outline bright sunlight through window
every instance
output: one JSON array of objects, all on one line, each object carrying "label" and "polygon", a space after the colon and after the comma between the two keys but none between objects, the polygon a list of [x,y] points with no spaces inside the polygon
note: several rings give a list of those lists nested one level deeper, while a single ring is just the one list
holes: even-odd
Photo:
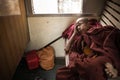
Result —
[{"label": "bright sunlight through window", "polygon": [[77,14],[82,13],[83,0],[31,0],[32,2],[31,1],[32,5],[32,10],[33,14]]}]

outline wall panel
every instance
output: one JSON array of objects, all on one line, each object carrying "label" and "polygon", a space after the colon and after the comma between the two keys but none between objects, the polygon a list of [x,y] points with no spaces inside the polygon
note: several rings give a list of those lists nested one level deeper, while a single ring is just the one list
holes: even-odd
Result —
[{"label": "wall panel", "polygon": [[24,0],[19,0],[20,7],[21,13],[20,15],[4,16],[0,16],[0,80],[11,80],[14,73],[20,60],[23,55],[24,51],[29,40],[29,36],[27,22],[26,13],[25,11]]}]

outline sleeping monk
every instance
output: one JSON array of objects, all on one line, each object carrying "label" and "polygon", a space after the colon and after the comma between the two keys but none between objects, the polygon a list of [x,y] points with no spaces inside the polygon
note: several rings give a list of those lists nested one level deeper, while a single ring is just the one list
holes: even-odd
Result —
[{"label": "sleeping monk", "polygon": [[[63,32],[63,37],[67,39],[69,39],[68,40],[67,44],[65,48],[66,54],[69,54],[69,65],[58,69],[56,75],[56,80],[80,80],[80,78],[83,78],[85,80],[107,80],[109,75],[110,76],[113,77],[113,78],[118,76],[119,72],[119,65],[120,67],[119,61],[118,63],[120,57],[118,57],[118,53],[119,53],[116,47],[110,40],[112,40],[111,37],[108,37],[112,34],[112,38],[115,37],[114,34],[117,32],[119,32],[118,29],[113,28],[109,26],[108,27],[104,27],[97,22],[98,21],[94,19],[82,18],[78,18],[80,19],[76,20],[75,24],[71,25],[72,26]],[[112,48],[111,49],[111,44],[112,46]],[[114,48],[114,50],[112,49],[113,48]],[[114,65],[116,66],[113,66]]]}]

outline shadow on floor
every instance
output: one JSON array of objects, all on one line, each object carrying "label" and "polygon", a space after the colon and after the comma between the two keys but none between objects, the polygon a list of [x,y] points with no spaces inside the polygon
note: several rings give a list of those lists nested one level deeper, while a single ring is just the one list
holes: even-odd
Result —
[{"label": "shadow on floor", "polygon": [[29,70],[26,63],[25,59],[23,58],[19,64],[19,66],[17,68],[12,80],[43,80],[38,78],[42,78],[46,80],[55,80],[56,72],[56,70],[60,67],[64,65],[65,64],[56,64],[54,68],[51,70],[47,70],[49,71],[43,70],[43,69],[39,67],[39,68],[33,70]]}]

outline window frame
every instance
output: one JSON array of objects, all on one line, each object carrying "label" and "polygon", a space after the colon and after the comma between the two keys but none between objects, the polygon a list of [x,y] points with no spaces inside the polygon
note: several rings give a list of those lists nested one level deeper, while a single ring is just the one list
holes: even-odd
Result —
[{"label": "window frame", "polygon": [[[32,9],[31,0],[25,0],[26,10],[28,18],[29,17],[42,17],[40,16],[44,17],[49,16],[47,17],[51,16],[49,17],[53,16],[54,17],[57,16],[66,17],[69,16],[67,17],[71,16],[75,16],[79,17],[80,16],[84,16],[85,15],[86,16],[90,14],[77,13],[71,14],[34,14],[32,13]],[[83,1],[84,1],[85,0],[83,0]]]}]

